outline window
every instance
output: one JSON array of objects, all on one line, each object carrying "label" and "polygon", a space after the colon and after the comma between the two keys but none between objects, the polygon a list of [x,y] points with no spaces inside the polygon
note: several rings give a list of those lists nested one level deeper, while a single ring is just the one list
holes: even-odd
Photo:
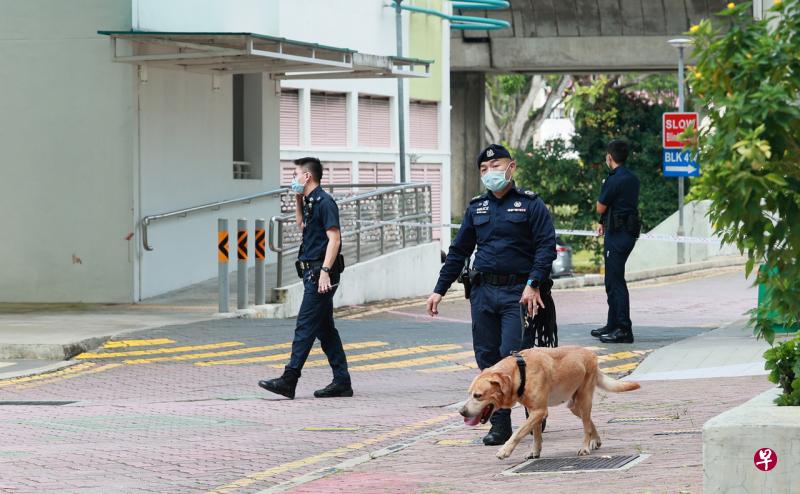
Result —
[{"label": "window", "polygon": [[358,102],[358,145],[364,147],[387,148],[391,146],[391,129],[390,102],[389,98],[365,96],[360,96]]},{"label": "window", "polygon": [[434,102],[430,102],[412,101],[409,108],[410,148],[415,149],[425,149],[432,150],[439,149],[438,114],[438,103]]},{"label": "window", "polygon": [[346,95],[335,93],[315,93],[311,93],[311,146],[347,147],[347,126]]},{"label": "window", "polygon": [[282,90],[280,98],[280,146],[299,146],[300,137],[299,113],[299,92],[296,90]]}]

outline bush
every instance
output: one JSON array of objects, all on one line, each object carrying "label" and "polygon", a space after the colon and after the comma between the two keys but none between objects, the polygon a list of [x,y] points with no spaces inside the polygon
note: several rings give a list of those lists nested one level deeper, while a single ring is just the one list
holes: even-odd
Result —
[{"label": "bush", "polygon": [[767,350],[764,355],[766,360],[765,369],[770,371],[769,378],[770,381],[779,385],[783,389],[783,394],[776,399],[775,403],[781,406],[800,406],[800,337],[799,337]]}]

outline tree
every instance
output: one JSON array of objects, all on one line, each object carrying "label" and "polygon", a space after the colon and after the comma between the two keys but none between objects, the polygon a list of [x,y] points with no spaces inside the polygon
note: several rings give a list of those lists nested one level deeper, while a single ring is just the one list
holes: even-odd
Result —
[{"label": "tree", "polygon": [[699,105],[705,110],[710,125],[700,129],[698,144],[704,166],[698,191],[711,199],[710,217],[722,239],[737,246],[747,257],[746,274],[750,274],[757,263],[764,263],[756,278],[771,296],[768,303],[751,312],[756,335],[773,342],[773,323],[795,327],[800,320],[800,166],[800,11],[800,0],[776,1],[768,19],[755,22],[749,14],[750,3],[732,4],[719,15],[730,20],[726,32],[705,21],[693,27],[696,65],[689,79]]},{"label": "tree", "polygon": [[497,143],[504,143],[514,149],[526,149],[531,143],[535,132],[562,102],[572,78],[568,75],[558,76],[550,76],[513,74],[509,75],[488,76],[486,80],[485,119],[486,123],[485,128],[486,140]]}]

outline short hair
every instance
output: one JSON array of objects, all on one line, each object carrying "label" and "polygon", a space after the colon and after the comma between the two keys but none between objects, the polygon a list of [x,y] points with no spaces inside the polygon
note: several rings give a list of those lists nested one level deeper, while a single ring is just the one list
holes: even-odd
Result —
[{"label": "short hair", "polygon": [[610,154],[615,163],[620,165],[624,164],[627,160],[629,155],[630,150],[628,142],[622,139],[615,139],[608,143],[607,148],[607,153]]},{"label": "short hair", "polygon": [[294,160],[294,164],[301,167],[310,172],[315,181],[319,183],[322,181],[323,173],[323,167],[319,159],[314,157],[305,157]]}]

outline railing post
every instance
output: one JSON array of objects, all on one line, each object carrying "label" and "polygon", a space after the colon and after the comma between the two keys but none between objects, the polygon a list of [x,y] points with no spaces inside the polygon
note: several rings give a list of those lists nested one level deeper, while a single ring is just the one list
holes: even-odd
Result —
[{"label": "railing post", "polygon": [[265,298],[265,281],[264,277],[265,273],[265,219],[256,219],[255,224],[255,305],[264,305],[266,301]]},{"label": "railing post", "polygon": [[228,273],[229,251],[229,242],[228,219],[218,218],[218,241],[217,245],[218,249],[218,312],[225,313],[229,312],[229,282]]},{"label": "railing post", "polygon": [[356,201],[356,225],[357,223],[356,232],[356,263],[360,262],[361,258],[361,235],[362,237],[361,228],[361,201],[360,199]]},{"label": "railing post", "polygon": [[246,309],[248,300],[247,264],[248,255],[247,246],[248,240],[247,219],[238,219],[237,226],[237,256],[238,260],[237,279],[237,309]]},{"label": "railing post", "polygon": [[279,220],[275,222],[277,230],[278,243],[277,262],[277,271],[276,288],[281,288],[283,285],[283,266],[284,262],[283,243],[283,222]]},{"label": "railing post", "polygon": [[406,227],[403,225],[405,217],[405,189],[400,189],[400,221],[402,236],[402,247],[405,248],[406,246]]},{"label": "railing post", "polygon": [[[427,194],[426,203],[430,204],[429,213],[429,224],[435,224],[434,222],[433,214],[432,193],[431,186],[426,186],[426,190]],[[428,240],[433,242],[433,231],[434,227],[432,226],[428,228]],[[444,229],[440,227],[440,232],[444,232]],[[441,219],[441,218],[437,219],[437,224]],[[442,234],[440,233],[440,240]]]},{"label": "railing post", "polygon": [[379,221],[381,222],[380,227],[380,255],[384,255],[384,248],[385,226],[383,223],[384,219],[384,193],[379,195],[380,202]]},{"label": "railing post", "polygon": [[[421,213],[420,208],[419,194],[415,188],[414,196],[415,200],[415,216],[417,216]],[[417,230],[417,245],[420,245],[422,242],[422,227],[418,225]],[[424,187],[422,193],[424,198]],[[418,218],[416,222],[421,222]],[[423,209],[425,205],[423,202]]]}]

